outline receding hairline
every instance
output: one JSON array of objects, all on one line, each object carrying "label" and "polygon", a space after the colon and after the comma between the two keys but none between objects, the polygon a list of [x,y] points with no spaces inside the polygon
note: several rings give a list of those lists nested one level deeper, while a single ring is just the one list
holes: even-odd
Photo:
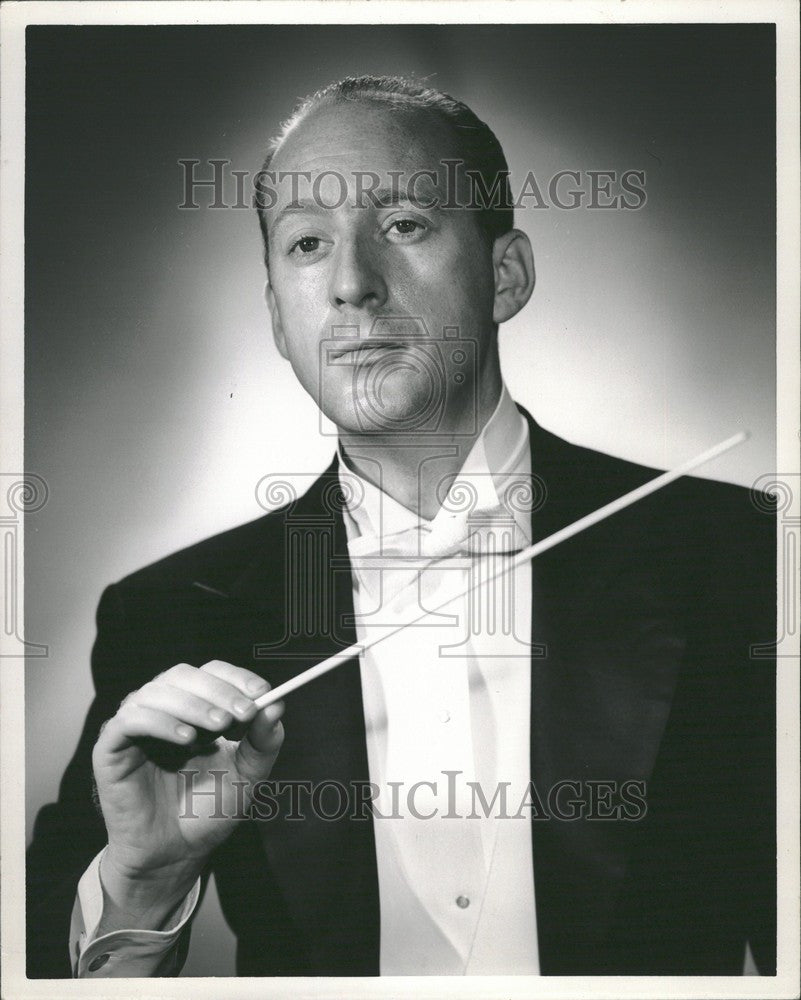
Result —
[{"label": "receding hairline", "polygon": [[457,127],[441,112],[434,109],[411,104],[397,105],[381,98],[376,99],[369,93],[350,95],[331,94],[320,100],[294,119],[290,119],[291,125],[270,140],[262,169],[270,169],[273,160],[293,136],[306,125],[333,109],[339,107],[347,108],[356,105],[365,105],[381,113],[395,129],[399,133],[408,126],[409,118],[423,119],[427,125],[440,132],[446,139],[450,152],[458,154],[460,145]]}]

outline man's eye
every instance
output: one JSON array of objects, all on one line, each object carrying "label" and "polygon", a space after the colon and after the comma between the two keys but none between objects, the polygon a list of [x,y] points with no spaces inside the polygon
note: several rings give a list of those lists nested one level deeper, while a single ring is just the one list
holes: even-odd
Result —
[{"label": "man's eye", "polygon": [[394,232],[398,235],[403,236],[408,236],[416,234],[423,231],[425,227],[420,223],[413,219],[397,219],[388,228],[388,232]]},{"label": "man's eye", "polygon": [[294,253],[297,249],[303,254],[307,254],[312,253],[318,249],[321,241],[318,237],[310,236],[304,236],[295,242],[290,248],[290,253]]}]

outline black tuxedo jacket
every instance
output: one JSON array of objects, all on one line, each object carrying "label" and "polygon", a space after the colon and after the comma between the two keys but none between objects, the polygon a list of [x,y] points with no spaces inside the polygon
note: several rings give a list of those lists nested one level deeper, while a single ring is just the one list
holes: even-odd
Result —
[{"label": "black tuxedo jacket", "polygon": [[[775,973],[775,664],[768,656],[775,633],[775,519],[754,506],[746,489],[687,477],[536,559],[532,564],[531,776],[541,796],[559,781],[644,781],[647,814],[637,821],[533,818],[533,849],[540,958],[542,974],[740,974],[747,939],[763,973]],[[121,698],[173,664],[227,660],[263,674],[275,685],[354,641],[351,582],[335,462],[304,495],[273,513],[172,555],[108,588],[101,598],[92,666],[96,695],[56,802],[40,810],[28,855],[29,977],[70,976],[67,942],[70,914],[79,876],[105,841],[104,825],[92,802],[91,749],[103,721],[115,713]],[[307,813],[301,823],[285,818],[243,821],[212,862],[224,913],[238,938],[237,969],[241,975],[377,975],[379,971],[379,899],[372,818],[325,821]],[[272,778],[290,781],[357,783],[368,779],[359,667],[355,659],[286,698],[285,739]],[[537,484],[533,528],[536,541],[651,478],[654,471],[569,444],[542,429],[527,415]]]}]

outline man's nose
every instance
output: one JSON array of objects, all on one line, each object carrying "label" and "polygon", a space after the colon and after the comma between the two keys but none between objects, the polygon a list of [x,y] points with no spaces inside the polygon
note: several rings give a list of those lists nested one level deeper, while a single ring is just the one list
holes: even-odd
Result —
[{"label": "man's nose", "polygon": [[329,298],[331,305],[340,309],[347,306],[359,308],[379,308],[387,301],[387,288],[382,274],[380,265],[370,247],[365,246],[363,241],[354,238],[343,241],[336,249],[333,258],[333,267],[330,279]]}]

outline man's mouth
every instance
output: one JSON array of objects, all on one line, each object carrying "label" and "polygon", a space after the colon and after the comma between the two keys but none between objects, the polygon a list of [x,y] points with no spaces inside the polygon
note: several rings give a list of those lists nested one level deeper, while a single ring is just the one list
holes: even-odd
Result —
[{"label": "man's mouth", "polygon": [[375,338],[351,342],[345,342],[341,345],[329,350],[328,355],[330,359],[337,359],[347,355],[361,356],[366,361],[371,353],[398,350],[408,347],[409,343],[405,341],[395,341],[387,339]]}]

